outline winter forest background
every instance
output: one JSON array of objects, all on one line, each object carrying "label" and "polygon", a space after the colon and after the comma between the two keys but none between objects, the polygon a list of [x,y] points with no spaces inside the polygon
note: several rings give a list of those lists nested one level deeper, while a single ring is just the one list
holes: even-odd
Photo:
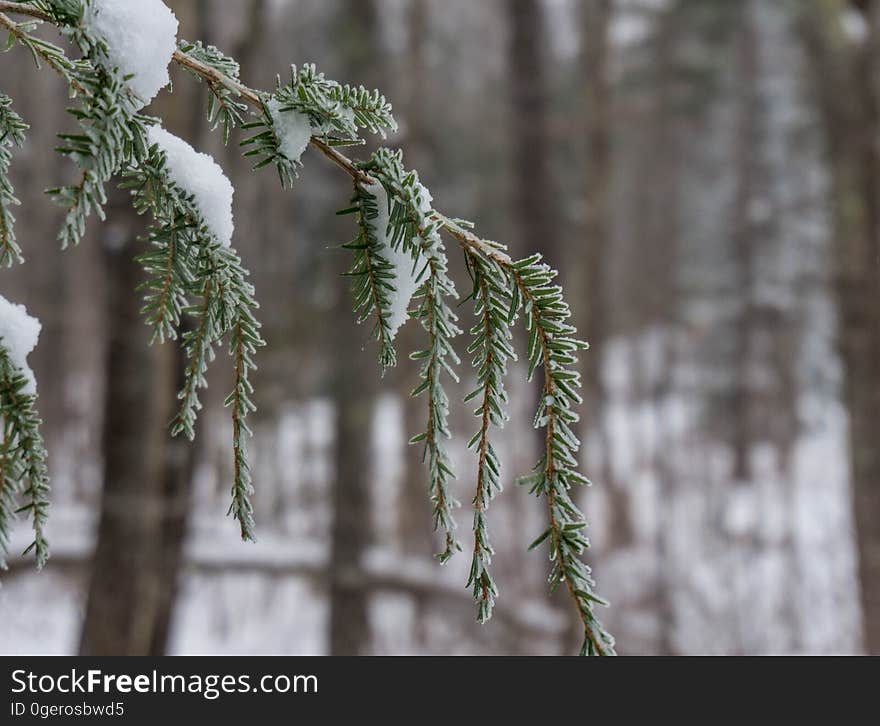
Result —
[{"label": "winter forest background", "polygon": [[[623,654],[880,652],[880,225],[880,0],[179,0],[168,2],[181,21],[180,37],[214,43],[240,61],[245,82],[266,89],[291,63],[314,62],[333,79],[380,87],[393,103],[402,129],[393,139],[447,212],[478,220],[483,236],[509,243],[516,256],[542,250],[560,270],[579,330],[593,347],[582,359],[587,382],[583,466],[595,484],[580,497],[591,524],[589,561],[611,608],[601,614]],[[380,382],[368,328],[354,326],[343,273],[351,258],[337,247],[353,235],[350,219],[333,217],[350,196],[350,183],[312,152],[293,191],[281,192],[272,173],[253,175],[234,144],[225,148],[204,122],[204,88],[173,69],[174,94],[163,93],[151,106],[171,130],[215,156],[235,184],[236,245],[253,275],[268,347],[260,351],[252,450],[258,544],[243,544],[226,512],[230,473],[224,366],[216,369],[195,445],[166,434],[180,367],[174,345],[148,347],[131,257],[143,225],[121,192],[111,200],[107,224],[94,224],[80,247],[61,253],[55,238],[61,214],[41,192],[75,173],[52,149],[65,120],[64,87],[17,48],[0,58],[0,83],[33,128],[11,171],[20,199],[18,233],[30,264],[0,273],[1,290],[43,319],[41,342],[30,358],[37,375],[52,477],[51,561],[42,573],[14,555],[0,578],[0,650],[7,653],[572,653],[580,639],[567,602],[546,595],[546,555],[525,548],[543,528],[543,512],[511,479],[534,465],[540,438],[528,428],[537,390],[511,375],[513,421],[498,439],[506,488],[491,509],[499,601],[492,621],[478,627],[467,589],[467,552],[438,567],[418,451],[405,444],[423,410],[406,399],[417,370],[406,358]],[[472,409],[453,399],[458,499],[470,501]],[[161,513],[121,528],[119,510]],[[22,551],[29,532],[19,527],[10,552]],[[471,517],[465,508],[457,516],[466,544]]]}]

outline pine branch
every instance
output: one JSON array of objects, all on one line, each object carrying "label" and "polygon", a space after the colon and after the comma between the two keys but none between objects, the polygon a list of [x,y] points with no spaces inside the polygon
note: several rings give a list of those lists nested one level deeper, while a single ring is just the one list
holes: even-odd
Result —
[{"label": "pine branch", "polygon": [[576,453],[580,444],[571,427],[579,418],[571,406],[582,402],[579,392],[580,375],[569,367],[577,362],[575,353],[589,346],[574,337],[576,330],[566,321],[571,315],[560,286],[551,284],[557,273],[542,262],[539,254],[514,263],[512,274],[516,290],[521,297],[528,336],[529,379],[539,366],[544,374],[543,397],[535,417],[534,426],[545,430],[545,450],[533,473],[519,481],[530,486],[531,493],[547,498],[549,526],[532,544],[530,550],[549,540],[552,565],[549,581],[552,590],[564,582],[585,628],[581,655],[612,655],[614,642],[594,613],[594,605],[607,605],[594,591],[595,585],[588,566],[579,558],[590,542],[580,533],[586,526],[583,516],[568,493],[573,485],[590,483],[577,469]]},{"label": "pine branch", "polygon": [[186,224],[182,218],[167,227],[152,226],[148,229],[147,240],[152,249],[135,258],[144,268],[148,276],[138,289],[145,292],[145,302],[142,312],[153,331],[150,343],[164,343],[166,339],[175,340],[183,312],[187,304],[187,291],[195,281],[185,259],[185,246],[180,239]]},{"label": "pine branch", "polygon": [[419,181],[416,173],[405,169],[402,162],[402,153],[379,148],[365,166],[380,182],[389,195],[391,205],[389,228],[390,244],[409,253],[415,262],[419,256],[424,257],[426,278],[420,290],[421,300],[416,314],[428,336],[428,348],[411,354],[411,359],[423,361],[420,373],[422,381],[412,392],[411,396],[428,395],[428,417],[425,431],[413,437],[409,443],[424,443],[423,460],[427,462],[429,473],[429,490],[432,503],[434,529],[444,531],[445,547],[436,557],[442,563],[447,562],[461,547],[454,535],[456,524],[451,511],[459,505],[449,490],[449,481],[455,477],[444,441],[451,437],[448,421],[449,401],[442,382],[444,372],[456,383],[459,379],[452,366],[460,362],[452,346],[452,339],[461,332],[457,325],[457,318],[445,299],[458,297],[454,284],[448,275],[448,260],[430,206],[430,195]]},{"label": "pine branch", "polygon": [[[49,556],[49,548],[43,530],[47,519],[49,504],[48,498],[49,490],[45,448],[40,431],[41,422],[35,407],[36,396],[23,392],[27,382],[23,374],[12,362],[5,347],[0,341],[0,417],[2,421],[2,447],[0,451],[0,554],[5,553],[8,544],[9,524],[13,514],[25,513],[32,521],[34,538],[23,554],[34,551],[38,569],[43,567]],[[16,493],[23,499],[23,505],[15,509],[14,500]]]},{"label": "pine branch", "polygon": [[216,297],[213,293],[214,278],[209,276],[205,281],[201,293],[202,301],[200,305],[189,307],[188,312],[198,321],[195,329],[184,333],[184,348],[188,361],[185,371],[184,386],[177,396],[181,403],[171,425],[172,436],[182,433],[190,440],[194,440],[197,415],[202,406],[198,396],[199,390],[207,387],[206,373],[210,364],[215,358],[214,346],[215,336],[213,332],[218,326],[214,301]]},{"label": "pine branch", "polygon": [[[207,109],[207,120],[213,130],[222,125],[224,145],[228,143],[231,130],[243,124],[245,115],[248,109],[247,105],[239,99],[240,93],[212,77],[207,77],[198,73],[191,67],[184,65],[185,69],[199,81],[204,80],[209,90]],[[240,68],[238,62],[223,53],[212,45],[204,46],[201,41],[189,42],[181,40],[179,44],[180,52],[186,56],[212,69],[216,73],[238,83]]]},{"label": "pine branch", "polygon": [[8,30],[8,38],[4,51],[8,51],[16,42],[28,49],[37,68],[41,68],[41,63],[44,62],[61,76],[69,86],[71,94],[86,92],[75,76],[87,68],[87,64],[81,61],[71,61],[61,48],[38,37],[31,35],[31,31],[37,26],[34,20],[16,23],[2,12],[12,12],[28,15],[39,20],[52,22],[52,18],[40,10],[16,3],[0,2],[0,25]]},{"label": "pine branch", "polygon": [[[375,314],[381,364],[392,364],[396,357],[383,316],[393,284],[383,245],[410,255],[415,266],[424,260],[416,312],[428,337],[428,347],[410,356],[421,361],[421,382],[412,393],[428,395],[427,430],[411,439],[425,444],[435,528],[445,531],[446,548],[438,557],[445,562],[459,546],[454,536],[453,500],[448,483],[454,476],[443,441],[449,436],[447,396],[441,380],[444,372],[457,382],[452,339],[461,331],[446,299],[457,297],[440,232],[447,232],[464,251],[473,280],[477,322],[470,331],[478,385],[468,398],[480,397],[480,428],[470,443],[478,457],[474,523],[475,539],[470,578],[481,622],[491,615],[496,589],[488,569],[492,553],[484,515],[493,494],[500,489],[500,467],[489,437],[490,427],[502,425],[506,400],[502,380],[511,356],[510,327],[522,311],[529,337],[528,358],[529,378],[539,366],[544,374],[544,396],[534,424],[545,431],[545,450],[533,473],[522,480],[547,501],[549,524],[532,546],[548,541],[552,565],[549,580],[552,589],[564,581],[584,626],[584,654],[613,654],[613,641],[596,618],[593,606],[604,603],[595,593],[589,569],[579,558],[589,544],[581,532],[586,525],[569,492],[571,486],[588,482],[577,470],[574,404],[579,404],[579,374],[570,368],[585,344],[575,338],[561,289],[552,283],[555,273],[536,255],[514,263],[500,245],[480,239],[467,223],[436,212],[416,173],[404,170],[400,153],[380,148],[367,163],[354,162],[336,147],[360,142],[359,129],[381,134],[394,127],[389,105],[379,92],[339,85],[307,66],[293,70],[289,84],[277,84],[273,95],[252,89],[239,81],[237,63],[215,49],[197,44],[181,44],[172,59],[210,87],[209,122],[224,127],[224,141],[234,125],[258,130],[246,143],[261,167],[274,163],[285,186],[293,180],[300,162],[284,155],[272,113],[299,113],[308,116],[309,143],[353,179],[357,191],[348,212],[358,214],[359,237],[345,246],[354,251],[355,305],[359,320]],[[175,430],[192,433],[204,374],[215,343],[228,334],[236,373],[234,389],[226,401],[233,413],[235,473],[230,511],[240,522],[243,538],[252,538],[251,481],[244,453],[251,389],[247,374],[253,369],[252,355],[262,341],[251,311],[257,306],[236,254],[204,240],[204,227],[189,200],[176,194],[166,178],[148,179],[143,170],[162,165],[136,146],[145,118],[122,119],[134,136],[129,147],[122,132],[124,161],[139,178],[135,204],[152,211],[167,235],[181,214],[190,254],[179,255],[174,244],[157,235],[145,264],[154,273],[144,308],[160,339],[172,336],[182,311],[196,314],[200,325],[184,339],[190,361]],[[22,4],[0,0],[0,23],[49,65],[54,52],[31,42],[25,24],[14,24],[1,13],[16,12],[54,23],[78,42],[89,60],[100,53],[100,43],[71,28],[79,0],[45,0]],[[73,136],[64,150],[94,175],[69,194],[100,214],[104,174],[116,161],[101,158],[101,136],[111,119],[95,114],[86,99],[81,110],[83,126],[98,129],[98,142]],[[115,101],[125,108],[122,88],[111,89],[114,77],[97,77],[88,63],[71,75],[88,95],[112,92]],[[386,238],[370,225],[373,201],[364,189],[380,183],[389,196],[390,220]],[[159,203],[145,192],[157,184],[166,201]],[[190,295],[202,298],[202,306],[185,308],[182,301]],[[85,213],[77,212],[72,236],[80,235]],[[251,105],[255,121],[244,124],[244,104]],[[174,265],[186,259],[184,275]]]},{"label": "pine branch", "polygon": [[255,408],[250,398],[253,390],[248,378],[249,372],[255,369],[252,357],[256,347],[262,344],[257,331],[257,326],[248,309],[243,309],[240,313],[232,332],[231,351],[235,361],[235,382],[233,390],[226,401],[226,405],[231,407],[233,423],[234,477],[232,492],[232,501],[229,511],[240,524],[241,536],[243,540],[255,541],[253,530],[253,509],[249,498],[253,493],[253,489],[249,465],[245,455],[246,441],[252,434],[246,423],[246,418]]},{"label": "pine branch", "polygon": [[[196,58],[178,49],[174,52],[173,61],[194,74],[234,93],[258,111],[263,113],[263,94],[228,76]],[[432,209],[432,217],[438,221],[446,232],[456,239],[462,248],[481,252],[506,266],[510,265],[511,261],[508,255],[495,249],[452,219]],[[360,184],[365,185],[375,184],[377,180],[360,168],[349,158],[318,136],[313,136],[310,143],[330,161]],[[51,17],[38,9],[5,0],[0,0],[0,12],[16,12],[46,21],[51,23]]]},{"label": "pine branch", "polygon": [[[377,90],[369,91],[363,87],[343,86],[319,73],[313,64],[306,64],[301,67],[292,66],[290,80],[284,84],[278,77],[273,95],[260,97],[259,113],[254,121],[242,125],[244,129],[257,131],[240,144],[251,148],[244,155],[257,158],[254,170],[273,164],[276,168],[283,187],[291,187],[302,164],[300,158],[292,158],[284,150],[283,131],[277,128],[276,115],[295,114],[317,138],[329,147],[364,144],[364,140],[358,135],[361,129],[385,137],[387,131],[397,129],[397,123],[391,112],[391,106]],[[308,143],[304,138],[303,147]]]},{"label": "pine branch", "polygon": [[10,206],[21,204],[14,195],[14,190],[8,176],[12,156],[10,148],[22,146],[28,126],[11,107],[11,99],[0,92],[0,265],[7,268],[24,261],[15,237],[14,226],[15,218],[10,210]]},{"label": "pine branch", "polygon": [[354,260],[347,273],[354,280],[352,289],[355,305],[354,310],[359,324],[374,315],[375,321],[372,334],[379,344],[379,361],[382,372],[396,365],[397,357],[391,336],[389,319],[390,293],[393,289],[394,272],[390,263],[383,252],[385,230],[376,229],[376,220],[378,216],[377,199],[365,188],[355,182],[351,207],[337,214],[357,213],[358,235],[354,241],[344,244],[343,248],[354,251]]},{"label": "pine branch", "polygon": [[478,605],[477,618],[480,623],[486,622],[491,616],[498,591],[489,569],[494,551],[489,540],[486,511],[495,494],[501,491],[500,474],[501,465],[490,439],[490,426],[502,427],[508,416],[504,409],[508,401],[502,381],[507,371],[507,361],[517,358],[511,346],[510,324],[517,311],[511,307],[509,274],[494,261],[470,251],[466,257],[474,285],[472,295],[478,320],[470,332],[474,339],[467,351],[473,355],[473,366],[477,370],[478,387],[466,397],[465,402],[480,397],[480,406],[473,412],[480,418],[480,428],[468,443],[468,448],[476,448],[478,460],[476,491],[472,501],[474,508],[474,548],[467,586],[472,587],[474,598]]},{"label": "pine branch", "polygon": [[[171,180],[167,172],[165,152],[155,145],[139,165],[126,170],[124,187],[132,190],[134,208],[140,213],[150,212],[156,222],[148,237],[157,249],[140,258],[152,280],[148,279],[148,296],[144,310],[158,337],[175,337],[181,313],[193,313],[198,321],[196,328],[184,335],[184,345],[188,358],[184,386],[179,395],[181,405],[171,427],[172,433],[194,438],[197,413],[201,407],[197,391],[206,386],[205,374],[209,363],[214,359],[214,347],[229,334],[235,374],[234,387],[226,402],[232,411],[234,479],[230,512],[239,522],[243,538],[254,540],[252,510],[249,500],[252,486],[246,455],[246,437],[251,435],[245,419],[254,409],[249,374],[256,368],[253,358],[257,348],[264,344],[252,311],[258,307],[253,297],[253,288],[237,254],[231,247],[224,246],[213,236],[193,197]],[[185,307],[185,301],[194,295],[201,298],[201,305]]]}]

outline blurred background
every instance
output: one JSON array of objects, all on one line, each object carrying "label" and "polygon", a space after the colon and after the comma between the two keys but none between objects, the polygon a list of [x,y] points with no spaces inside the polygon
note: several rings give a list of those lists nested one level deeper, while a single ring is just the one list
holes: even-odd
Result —
[{"label": "blurred background", "polygon": [[[181,0],[168,2],[181,20],[180,37],[211,42],[238,58],[247,84],[268,89],[291,63],[313,62],[334,79],[380,87],[393,102],[401,131],[393,138],[446,213],[477,220],[481,236],[507,242],[516,256],[540,250],[560,269],[577,326],[593,347],[584,357],[583,466],[595,485],[578,495],[591,523],[589,560],[611,607],[602,613],[623,654],[880,653],[880,224],[880,0]],[[350,218],[333,216],[350,198],[350,181],[312,153],[293,191],[282,192],[271,170],[252,175],[233,138],[228,148],[204,123],[205,89],[173,69],[174,94],[163,93],[149,109],[174,131],[217,158],[235,184],[235,243],[253,274],[268,345],[260,354],[252,446],[259,543],[243,544],[226,512],[231,477],[230,422],[221,401],[231,378],[225,355],[214,366],[195,445],[166,435],[182,365],[173,344],[149,348],[134,289],[142,273],[132,261],[143,226],[119,193],[79,247],[61,253],[55,240],[61,217],[41,190],[73,178],[74,170],[52,152],[55,132],[69,128],[63,89],[51,72],[37,72],[22,48],[0,59],[2,85],[32,129],[14,163],[19,239],[30,262],[0,275],[0,290],[43,320],[41,342],[30,358],[36,371],[52,471],[51,562],[41,574],[17,555],[27,543],[27,526],[19,525],[0,591],[0,651],[12,653],[557,654],[575,652],[580,640],[567,600],[546,595],[547,553],[525,551],[544,526],[543,506],[512,483],[538,459],[538,437],[529,427],[536,394],[519,364],[509,375],[512,421],[497,438],[507,485],[489,511],[501,597],[490,624],[477,626],[467,580],[468,552],[442,568],[435,563],[423,468],[407,437],[420,429],[424,402],[407,400],[418,370],[406,359],[380,382],[369,328],[354,326],[344,272],[351,259],[338,245],[354,236]],[[452,396],[457,497],[468,505],[476,466],[464,444],[476,427],[464,384]],[[398,339],[410,351],[419,343],[419,327],[411,321]],[[457,517],[466,551],[471,517],[465,506]],[[460,258],[452,252],[455,277],[467,288]]]}]

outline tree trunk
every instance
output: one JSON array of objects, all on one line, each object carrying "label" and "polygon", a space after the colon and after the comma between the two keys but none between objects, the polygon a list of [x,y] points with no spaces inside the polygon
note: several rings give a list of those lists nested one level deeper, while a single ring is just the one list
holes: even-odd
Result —
[{"label": "tree trunk", "polygon": [[733,477],[738,482],[748,481],[751,474],[750,455],[754,421],[752,400],[751,369],[754,364],[753,349],[756,322],[755,293],[755,244],[751,213],[755,190],[755,156],[758,150],[758,115],[756,41],[751,9],[746,2],[742,10],[736,41],[737,65],[738,113],[735,143],[736,189],[732,222],[735,263],[737,270],[737,288],[742,295],[734,330],[736,351],[734,380],[732,396],[733,437]]},{"label": "tree trunk", "polygon": [[846,374],[845,394],[848,408],[854,516],[859,564],[864,643],[867,653],[880,654],[880,450],[877,446],[876,416],[880,406],[880,203],[880,91],[877,73],[880,69],[880,3],[871,0],[860,5],[870,32],[862,45],[851,44],[842,33],[839,5],[828,0],[813,0],[804,16],[803,34],[817,81],[816,89],[823,112],[832,166],[841,347]]},{"label": "tree trunk", "polygon": [[609,31],[612,9],[612,0],[586,0],[584,4],[583,32],[587,104],[588,184],[586,198],[586,214],[584,226],[584,279],[586,283],[582,336],[591,343],[592,350],[584,358],[584,404],[582,411],[583,428],[591,430],[591,422],[601,422],[601,408],[604,396],[601,374],[601,354],[606,314],[604,288],[607,272],[606,268],[610,193],[612,183],[610,110],[611,92],[609,73]]},{"label": "tree trunk", "polygon": [[[545,59],[545,16],[539,0],[508,0],[510,31],[508,47],[508,69],[510,81],[512,131],[512,212],[515,224],[513,238],[516,253],[540,252],[551,267],[562,265],[557,235],[550,163],[549,127]],[[536,457],[544,448],[544,433],[538,430],[534,439]],[[543,392],[541,385],[535,384],[535,408]]]},{"label": "tree trunk", "polygon": [[142,267],[133,260],[142,245],[133,241],[139,224],[126,196],[119,193],[108,211],[108,220],[101,228],[104,273],[108,290],[106,371],[107,381],[102,443],[104,454],[104,481],[99,528],[80,647],[81,655],[142,655],[154,652],[158,626],[166,601],[163,591],[169,584],[164,568],[165,558],[163,530],[166,511],[164,465],[167,448],[167,423],[171,417],[173,348],[169,345],[148,347],[149,332],[140,314],[141,300],[135,289],[143,278]]},{"label": "tree trunk", "polygon": [[[406,116],[407,124],[406,148],[407,157],[414,168],[423,168],[430,144],[430,131],[424,107],[424,90],[430,84],[424,49],[424,44],[429,32],[429,10],[426,0],[411,0],[408,16],[407,74],[408,80]],[[403,471],[399,504],[398,533],[406,553],[430,557],[434,548],[430,526],[431,510],[427,489],[427,475],[419,446],[408,446],[403,456]],[[411,397],[409,393],[415,387],[411,376],[400,375],[415,367],[405,364],[397,371],[400,380],[399,392],[402,402],[404,432],[407,439],[423,430],[425,423],[424,399]],[[399,332],[399,349],[416,350],[421,346],[423,333],[421,326],[414,322],[406,325]]]},{"label": "tree trunk", "polygon": [[849,245],[843,265],[841,299],[843,306],[843,345],[848,375],[847,395],[850,411],[853,499],[859,557],[859,574],[866,650],[872,654],[880,654],[880,449],[877,445],[877,412],[880,408],[880,234],[880,80],[876,77],[880,69],[880,2],[867,3],[865,10],[869,33],[856,69],[859,123],[855,136],[855,158],[859,159],[859,195],[863,211],[860,241]]},{"label": "tree trunk", "polygon": [[516,225],[516,240],[521,252],[525,250],[541,252],[551,265],[560,265],[550,165],[549,123],[545,60],[545,17],[539,0],[508,0],[510,21],[509,58],[513,152],[513,209]]},{"label": "tree trunk", "polygon": [[[167,651],[191,504],[195,446],[184,437],[171,438],[167,428],[177,404],[176,394],[182,384],[186,358],[178,342],[149,346],[149,331],[140,313],[143,298],[136,290],[143,278],[142,267],[134,259],[145,247],[135,239],[145,222],[133,212],[127,192],[112,195],[107,223],[100,228],[102,256],[107,289],[106,320],[108,340],[106,358],[106,386],[102,440],[104,456],[104,481],[97,546],[94,557],[80,651],[84,655],[162,655]],[[169,129],[188,128],[194,142],[202,126],[202,114],[189,112],[199,103],[193,86],[178,88],[174,97],[160,96],[151,107]],[[177,2],[174,9],[184,27],[203,27],[208,10],[204,0]]]},{"label": "tree trunk", "polygon": [[[509,31],[507,69],[509,80],[512,156],[512,212],[513,222],[512,249],[519,255],[538,251],[553,269],[563,269],[564,261],[560,244],[551,160],[552,149],[550,125],[547,71],[547,33],[545,11],[541,0],[508,0]],[[569,619],[573,634],[581,627],[559,591],[550,602]],[[545,445],[544,430],[536,430],[533,437],[534,461],[543,454]],[[538,408],[543,392],[539,375],[533,385],[534,410]],[[525,513],[517,508],[515,526],[525,526]]]},{"label": "tree trunk", "polygon": [[[361,557],[371,542],[371,479],[370,434],[375,410],[378,370],[373,347],[364,345],[364,327],[354,327],[351,298],[346,290],[340,290],[334,316],[334,329],[340,333],[328,342],[334,367],[333,394],[335,415],[336,477],[332,493],[332,505],[329,649],[332,655],[364,655],[370,647],[368,616],[369,597],[361,566]],[[341,26],[345,40],[340,52],[350,70],[348,76],[360,74],[356,81],[369,84],[370,69],[375,68],[379,32],[377,10],[373,0],[347,0],[342,9]]]}]

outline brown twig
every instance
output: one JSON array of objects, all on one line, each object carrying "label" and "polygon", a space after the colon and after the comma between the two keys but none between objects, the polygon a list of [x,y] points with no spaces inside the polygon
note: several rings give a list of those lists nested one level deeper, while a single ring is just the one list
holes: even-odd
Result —
[{"label": "brown twig", "polygon": [[[220,85],[230,90],[261,112],[263,111],[263,96],[260,92],[234,80],[178,49],[173,53],[173,60],[179,65],[191,71],[211,84]],[[505,268],[509,268],[512,263],[511,258],[504,252],[490,245],[456,223],[450,218],[434,210],[433,215],[440,223],[443,229],[465,249],[473,249],[494,260]],[[364,185],[375,184],[376,180],[357,166],[354,161],[337,150],[320,137],[312,137],[311,144],[329,160],[352,177],[357,182]],[[16,13],[51,23],[51,17],[42,11],[31,6],[0,0],[0,12]]]}]

